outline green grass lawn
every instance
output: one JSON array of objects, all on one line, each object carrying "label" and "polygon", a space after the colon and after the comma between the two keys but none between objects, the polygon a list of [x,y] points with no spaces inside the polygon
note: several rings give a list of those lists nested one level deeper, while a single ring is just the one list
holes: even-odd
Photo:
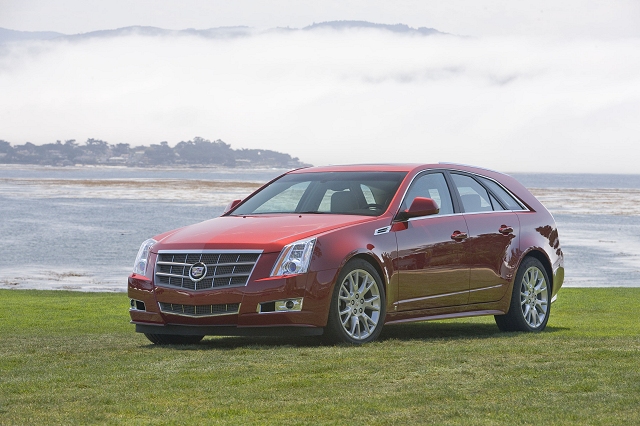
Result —
[{"label": "green grass lawn", "polygon": [[200,345],[159,347],[151,344],[129,324],[128,301],[126,294],[0,290],[0,421],[1,425],[115,423],[156,424],[415,424],[640,424],[640,288],[576,289],[563,289],[553,308],[546,332],[535,334],[499,332],[491,317],[386,326],[379,342],[362,346],[321,346],[316,340],[263,338],[206,338]]}]

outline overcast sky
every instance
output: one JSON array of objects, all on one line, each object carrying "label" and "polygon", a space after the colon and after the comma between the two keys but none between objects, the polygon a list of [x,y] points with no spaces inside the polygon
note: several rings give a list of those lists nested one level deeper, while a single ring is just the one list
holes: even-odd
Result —
[{"label": "overcast sky", "polygon": [[56,31],[64,33],[76,33],[135,25],[146,25],[172,29],[196,28],[201,29],[214,27],[243,25],[261,28],[280,27],[303,27],[315,22],[335,20],[364,20],[388,24],[402,23],[415,27],[425,26],[456,34],[481,36],[498,35],[532,35],[549,34],[569,37],[592,36],[603,38],[640,36],[640,0],[537,0],[533,1],[491,0],[486,1],[468,0],[284,0],[57,0],[0,0],[0,27],[26,31]]},{"label": "overcast sky", "polygon": [[377,31],[332,31],[265,34],[234,40],[214,40],[191,37],[128,37],[77,42],[33,42],[0,46],[0,138],[13,143],[47,143],[55,140],[97,138],[113,143],[150,144],[165,140],[172,144],[198,136],[223,140],[236,148],[265,148],[286,152],[312,164],[401,161],[450,161],[476,164],[507,171],[588,172],[639,173],[640,107],[640,1],[392,1],[142,1],[0,0],[0,27],[25,31],[56,31],[69,34],[134,25],[145,25],[176,29],[245,25],[258,28],[301,27],[328,20],[362,20],[389,24],[402,23],[470,37],[412,37]]}]

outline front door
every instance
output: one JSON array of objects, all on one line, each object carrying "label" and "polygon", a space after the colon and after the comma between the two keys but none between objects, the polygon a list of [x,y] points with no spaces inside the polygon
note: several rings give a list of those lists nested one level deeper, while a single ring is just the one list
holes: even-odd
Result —
[{"label": "front door", "polygon": [[439,214],[408,220],[393,227],[397,239],[398,249],[395,267],[398,273],[398,311],[444,307],[466,304],[468,300],[469,280],[469,268],[463,261],[468,230],[463,214],[454,214],[449,188],[443,174],[438,172],[426,172],[415,179],[408,191],[401,208],[406,210],[416,196],[432,198],[438,203],[440,210]]}]

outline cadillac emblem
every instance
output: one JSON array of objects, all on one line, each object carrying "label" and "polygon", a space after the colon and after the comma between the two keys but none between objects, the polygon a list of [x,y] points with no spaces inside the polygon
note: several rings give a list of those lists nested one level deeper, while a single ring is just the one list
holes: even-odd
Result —
[{"label": "cadillac emblem", "polygon": [[193,264],[189,270],[189,276],[192,281],[197,282],[203,279],[204,279],[207,274],[207,268],[205,264],[201,262],[200,262]]}]

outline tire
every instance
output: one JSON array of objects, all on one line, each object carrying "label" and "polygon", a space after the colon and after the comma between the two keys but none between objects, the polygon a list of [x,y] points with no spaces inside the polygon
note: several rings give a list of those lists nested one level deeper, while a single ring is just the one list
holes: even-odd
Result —
[{"label": "tire", "polygon": [[181,345],[196,344],[200,342],[204,337],[199,335],[181,335],[159,334],[155,334],[145,333],[145,336],[153,343],[159,345]]},{"label": "tire", "polygon": [[363,259],[355,259],[348,262],[343,268],[339,275],[331,298],[328,321],[323,336],[324,340],[329,343],[364,344],[375,340],[379,336],[384,322],[386,309],[386,300],[385,293],[381,278],[373,266]]},{"label": "tire", "polygon": [[532,257],[527,257],[523,261],[518,270],[515,278],[509,310],[505,315],[495,315],[496,324],[501,331],[519,331],[538,332],[544,329],[548,321],[551,306],[550,301],[551,289],[548,274],[540,261]]}]

